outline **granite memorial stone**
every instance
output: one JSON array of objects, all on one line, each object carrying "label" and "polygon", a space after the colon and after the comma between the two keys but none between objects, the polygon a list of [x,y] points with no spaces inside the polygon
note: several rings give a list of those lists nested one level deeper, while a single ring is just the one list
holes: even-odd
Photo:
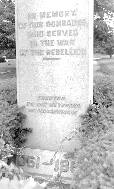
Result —
[{"label": "granite memorial stone", "polygon": [[26,123],[26,127],[32,128],[32,133],[29,137],[27,144],[30,148],[38,150],[45,150],[55,152],[62,146],[63,152],[73,151],[78,143],[78,140],[67,140],[75,134],[75,129],[80,126],[80,120],[79,116],[83,113],[92,101],[93,95],[93,77],[92,73],[93,71],[92,67],[93,59],[92,53],[93,43],[92,41],[93,37],[93,0],[44,0],[16,0],[16,21],[17,61],[17,91],[18,103],[19,107],[24,106],[24,112],[27,116]]}]

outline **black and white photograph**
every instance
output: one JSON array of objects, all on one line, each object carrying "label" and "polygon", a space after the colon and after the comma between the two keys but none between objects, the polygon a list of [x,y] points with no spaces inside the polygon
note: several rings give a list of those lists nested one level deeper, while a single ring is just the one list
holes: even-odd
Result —
[{"label": "black and white photograph", "polygon": [[114,0],[0,0],[0,189],[114,189],[114,89]]}]

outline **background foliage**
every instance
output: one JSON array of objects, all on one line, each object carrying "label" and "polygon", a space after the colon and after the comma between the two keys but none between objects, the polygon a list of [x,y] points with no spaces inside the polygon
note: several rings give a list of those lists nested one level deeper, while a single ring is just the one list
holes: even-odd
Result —
[{"label": "background foliage", "polygon": [[113,28],[112,28],[109,26],[104,18],[107,16],[108,18],[108,20],[112,20],[114,16],[114,4],[113,0],[95,0],[94,3],[94,51],[98,53],[108,54],[110,57],[111,58],[114,53],[114,33]]},{"label": "background foliage", "polygon": [[17,105],[16,100],[17,102],[16,92],[16,88],[8,87],[6,87],[0,91],[0,134],[6,143],[11,144],[16,147],[21,147],[25,142],[27,138],[27,133],[31,132],[31,130],[30,129],[24,128],[24,124],[26,116],[22,113],[21,112]]},{"label": "background foliage", "polygon": [[[2,54],[2,50],[7,50],[6,52],[7,52],[6,54],[7,56],[7,53],[11,51],[12,49],[13,53],[13,57],[16,57],[14,56],[15,54],[15,50],[16,46],[15,41],[15,5],[13,1],[11,0],[0,0],[0,50]],[[9,49],[9,51],[8,50]]]}]

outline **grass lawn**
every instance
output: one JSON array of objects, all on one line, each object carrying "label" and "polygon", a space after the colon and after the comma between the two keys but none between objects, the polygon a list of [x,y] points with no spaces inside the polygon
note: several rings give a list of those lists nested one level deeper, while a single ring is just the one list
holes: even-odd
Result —
[{"label": "grass lawn", "polygon": [[0,63],[0,79],[9,79],[16,76],[16,65],[15,60],[10,60],[6,63],[7,62],[3,63]]},{"label": "grass lawn", "polygon": [[[12,59],[13,60],[9,60],[8,63],[0,63],[0,89],[1,89],[8,86],[16,86],[16,60]],[[101,59],[97,59],[97,61],[98,63],[93,65],[94,78],[95,78],[100,75],[103,75],[110,76],[111,81],[114,88],[114,56],[111,60],[109,57],[105,56],[101,57],[101,54],[100,56],[96,55],[98,56],[96,57]],[[113,105],[111,108],[112,113],[114,114],[114,102]]]},{"label": "grass lawn", "polygon": [[101,72],[101,73],[109,76],[112,77],[113,80],[114,76],[114,63],[110,63],[109,65],[108,61],[106,64],[104,61],[98,61],[99,63],[99,68],[100,66],[99,72]]},{"label": "grass lawn", "polygon": [[[102,75],[109,76],[111,81],[111,83],[114,89],[114,58],[111,59],[107,58],[103,58],[98,60],[98,65],[94,65],[97,66],[99,66],[97,70],[96,71],[95,73],[94,71],[94,77],[98,77],[96,76],[102,74]],[[114,115],[114,94],[113,96],[113,104],[111,108],[110,106],[110,109],[113,115]]]},{"label": "grass lawn", "polygon": [[[109,55],[102,54],[96,53],[95,55],[94,53],[94,58],[100,58],[109,59]],[[114,54],[112,57],[114,58]]]},{"label": "grass lawn", "polygon": [[[103,74],[110,75],[110,76],[112,80],[112,84],[114,85],[114,56],[111,60],[106,54],[106,56],[102,56],[97,54],[97,55],[94,56],[100,58],[100,59],[95,60],[99,63],[94,65],[94,71],[93,69],[94,74],[94,78],[95,77],[100,74]],[[16,81],[16,60],[14,59],[12,59],[7,62],[9,63],[0,63],[0,86],[2,82],[3,83],[7,83],[8,81],[8,84],[13,82],[14,84]]]},{"label": "grass lawn", "polygon": [[0,89],[1,89],[7,86],[16,85],[16,61],[14,60],[9,60],[8,63],[0,63]]},{"label": "grass lawn", "polygon": [[[15,59],[12,59],[7,62],[9,63],[0,63],[0,88],[5,86],[6,85],[16,85],[16,63]],[[94,71],[93,69],[94,74],[94,78],[98,76],[97,75],[103,74],[110,75],[110,77],[112,81],[112,85],[114,85],[114,56],[111,60],[108,55],[104,56],[104,55],[102,56],[97,54],[97,55],[94,56],[101,59],[99,59],[95,60],[99,63],[94,65]]]},{"label": "grass lawn", "polygon": [[106,75],[110,76],[112,80],[112,84],[114,84],[113,82],[114,80],[114,58],[111,59],[107,58],[104,58],[97,60],[98,64],[93,66],[98,66],[98,68],[96,72],[96,73],[93,74],[95,75],[101,73],[105,75]]},{"label": "grass lawn", "polygon": [[[12,86],[16,85],[16,60],[14,59],[10,60],[9,59],[8,63],[0,63],[0,89],[1,89],[7,86]],[[94,74],[94,78],[95,78],[100,75],[105,75],[110,76],[110,78],[112,82],[113,88],[114,86],[114,56],[111,60],[110,58],[106,56],[101,56],[103,57],[96,55],[98,56],[96,57],[101,59],[97,59],[98,64],[94,64],[93,70]],[[113,113],[114,111],[114,106],[113,104],[112,111]]]},{"label": "grass lawn", "polygon": [[98,62],[98,64],[93,66],[98,68],[93,70],[95,70],[94,73],[94,78],[98,76],[96,75],[101,75],[101,74],[105,76],[109,76],[111,81],[112,86],[114,87],[114,58],[110,59],[109,58],[107,59],[104,58],[96,61]]}]

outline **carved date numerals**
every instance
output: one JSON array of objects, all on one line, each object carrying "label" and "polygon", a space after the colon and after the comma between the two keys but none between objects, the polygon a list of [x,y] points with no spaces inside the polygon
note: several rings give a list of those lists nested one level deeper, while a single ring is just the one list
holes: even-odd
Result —
[{"label": "carved date numerals", "polygon": [[[17,165],[19,166],[23,166],[21,167],[27,166],[28,168],[32,168],[39,169],[41,162],[40,163],[40,158],[38,155],[37,157],[31,156],[21,155],[23,156],[18,156],[17,161]],[[60,159],[62,160],[57,159],[54,164],[54,171],[56,172],[60,171],[61,173],[64,172],[64,173],[66,172],[70,172],[74,173],[73,172],[76,167],[76,165],[75,161],[69,161],[66,159]]]},{"label": "carved date numerals", "polygon": [[17,161],[17,165],[20,166],[26,166],[30,168],[34,168],[38,169],[39,167],[40,162],[40,158],[38,155],[37,158],[33,156],[29,156],[23,155],[22,156],[18,156]]}]

